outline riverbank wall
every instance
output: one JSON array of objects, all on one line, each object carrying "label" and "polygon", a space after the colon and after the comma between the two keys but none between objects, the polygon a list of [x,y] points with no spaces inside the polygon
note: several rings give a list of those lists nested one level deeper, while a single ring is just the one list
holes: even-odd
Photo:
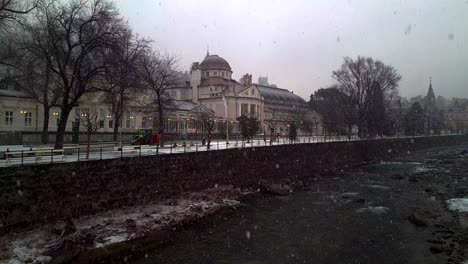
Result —
[{"label": "riverbank wall", "polygon": [[218,185],[231,185],[241,188],[260,188],[263,180],[271,182],[285,180],[297,181],[319,176],[325,177],[342,168],[372,161],[389,159],[395,156],[409,154],[413,151],[428,148],[462,144],[468,142],[468,135],[443,136],[320,143],[285,145],[175,154],[169,154],[150,156],[44,165],[0,168],[0,230],[5,232],[11,229],[30,226],[57,220],[80,217],[112,209],[149,203],[176,196],[187,192],[198,191]]}]

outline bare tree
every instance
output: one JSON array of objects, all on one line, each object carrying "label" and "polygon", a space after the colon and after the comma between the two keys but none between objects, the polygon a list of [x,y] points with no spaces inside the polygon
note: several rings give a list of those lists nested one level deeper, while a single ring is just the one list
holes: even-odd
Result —
[{"label": "bare tree", "polygon": [[210,149],[211,144],[212,134],[216,126],[216,123],[213,115],[210,114],[205,112],[199,112],[197,116],[202,126],[202,133],[206,132],[206,137],[204,134],[204,138],[205,136],[207,140],[207,149]]},{"label": "bare tree", "polygon": [[271,146],[276,139],[275,131],[279,128],[281,121],[277,119],[265,119],[264,122],[267,126],[267,128],[270,133],[270,144]]},{"label": "bare tree", "polygon": [[117,142],[117,137],[123,114],[129,103],[138,99],[142,94],[141,79],[138,75],[138,62],[142,61],[142,56],[148,53],[150,41],[134,35],[129,27],[126,24],[121,31],[121,36],[117,38],[113,49],[106,53],[106,66],[103,73],[104,85],[103,89],[106,93],[107,101],[112,105],[113,131],[113,140]]},{"label": "bare tree", "polygon": [[[359,56],[356,60],[346,57],[343,64],[339,70],[333,71],[332,76],[338,83],[339,89],[348,96],[354,110],[360,137],[363,137],[365,128],[369,129],[369,119],[378,108],[384,108],[387,102],[395,92],[401,77],[393,67],[385,64],[378,60],[373,60],[372,58]],[[380,103],[376,103],[376,97],[381,97],[379,99]]]},{"label": "bare tree", "polygon": [[58,149],[63,147],[63,138],[68,118],[72,108],[78,105],[78,101],[83,94],[94,91],[97,77],[105,68],[103,56],[105,50],[112,48],[113,38],[119,34],[119,28],[115,22],[120,19],[117,12],[112,4],[105,0],[92,0],[88,1],[72,0],[66,3],[58,3],[52,0],[42,0],[38,7],[38,12],[35,21],[47,37],[46,42],[41,44],[51,54],[46,59],[46,64],[52,73],[56,75],[61,91],[61,97],[59,102],[61,114],[58,125],[55,146]]},{"label": "bare tree", "polygon": [[61,91],[56,82],[55,76],[51,74],[50,68],[45,66],[42,58],[31,58],[31,60],[24,60],[22,66],[17,68],[20,75],[18,77],[23,88],[30,96],[38,101],[43,107],[43,116],[42,135],[41,137],[43,145],[48,143],[48,138],[50,113],[51,107],[58,106],[58,102],[61,96]]},{"label": "bare tree", "polygon": [[38,3],[38,0],[0,0],[0,32],[3,32],[7,26],[10,26],[9,22],[13,22],[18,19],[18,16],[22,15],[27,14],[37,7]]},{"label": "bare tree", "polygon": [[21,17],[29,13],[36,8],[39,0],[0,0],[0,65],[5,65],[13,68],[16,64],[14,62],[17,58],[19,54],[14,42],[12,42],[16,37],[22,33],[17,25],[17,22],[22,21]]},{"label": "bare tree", "polygon": [[90,149],[91,135],[95,132],[100,128],[100,122],[98,118],[98,113],[96,110],[82,109],[81,108],[80,115],[80,120],[81,126],[85,129],[87,137],[86,159],[90,158],[89,157]]},{"label": "bare tree", "polygon": [[57,77],[52,71],[48,64],[49,59],[52,55],[49,51],[52,44],[48,41],[48,37],[40,27],[38,23],[34,23],[22,22],[21,27],[23,33],[14,40],[17,49],[17,55],[14,61],[16,76],[23,88],[30,96],[38,101],[43,107],[42,143],[48,143],[48,133],[50,109],[55,106],[59,106],[58,102],[62,94]]},{"label": "bare tree", "polygon": [[179,82],[179,76],[175,68],[176,61],[174,57],[162,56],[155,52],[150,52],[142,58],[140,69],[139,68],[140,76],[145,86],[150,92],[152,96],[152,99],[148,107],[157,114],[157,131],[161,136],[160,144],[163,146],[164,138],[164,132],[166,113],[171,107],[173,100],[168,93],[169,90],[177,86]]}]

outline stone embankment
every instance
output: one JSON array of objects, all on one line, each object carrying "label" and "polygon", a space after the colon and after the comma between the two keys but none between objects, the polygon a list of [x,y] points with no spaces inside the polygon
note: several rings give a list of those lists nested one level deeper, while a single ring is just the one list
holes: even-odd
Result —
[{"label": "stone embankment", "polygon": [[[238,206],[238,200],[246,194],[263,191],[284,196],[294,190],[308,188],[304,183],[314,178],[326,177],[349,167],[371,161],[386,160],[399,155],[406,155],[420,149],[461,144],[468,141],[468,136],[425,137],[406,139],[394,139],[273,146],[194,153],[178,154],[59,164],[3,168],[0,169],[0,220],[2,243],[8,249],[1,252],[0,261],[12,256],[23,260],[40,259],[47,260],[57,252],[67,251],[76,254],[85,248],[100,247],[130,239],[138,239],[155,230],[192,219],[209,215],[221,208]],[[165,220],[167,209],[173,216]],[[36,246],[33,241],[44,241]]]}]

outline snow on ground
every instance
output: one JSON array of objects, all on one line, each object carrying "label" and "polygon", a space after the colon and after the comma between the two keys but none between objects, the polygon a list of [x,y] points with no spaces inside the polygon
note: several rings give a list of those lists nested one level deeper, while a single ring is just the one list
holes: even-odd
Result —
[{"label": "snow on ground", "polygon": [[449,209],[453,211],[468,213],[468,198],[453,198],[455,199],[450,199],[446,201]]},{"label": "snow on ground", "polygon": [[370,212],[375,214],[380,215],[387,213],[390,209],[386,207],[380,206],[369,206],[367,207],[361,208],[356,211],[359,213]]},{"label": "snow on ground", "polygon": [[48,262],[52,259],[48,255],[51,251],[60,247],[66,242],[80,243],[86,242],[85,247],[92,248],[104,247],[111,244],[144,237],[150,231],[164,228],[181,222],[188,219],[199,218],[212,214],[222,208],[240,206],[240,202],[235,200],[250,192],[243,192],[230,186],[220,186],[199,192],[184,195],[180,197],[145,205],[112,210],[72,220],[77,232],[68,235],[64,234],[65,226],[63,222],[52,223],[32,230],[10,234],[0,238],[0,263],[23,263],[27,262],[42,263]]}]

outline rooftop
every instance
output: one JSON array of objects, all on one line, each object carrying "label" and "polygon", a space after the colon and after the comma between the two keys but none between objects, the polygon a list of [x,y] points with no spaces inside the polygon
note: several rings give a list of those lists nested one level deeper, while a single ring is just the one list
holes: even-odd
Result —
[{"label": "rooftop", "polygon": [[306,102],[303,98],[286,89],[267,86],[256,84],[255,84],[266,101],[281,102],[288,103],[305,104]]}]

